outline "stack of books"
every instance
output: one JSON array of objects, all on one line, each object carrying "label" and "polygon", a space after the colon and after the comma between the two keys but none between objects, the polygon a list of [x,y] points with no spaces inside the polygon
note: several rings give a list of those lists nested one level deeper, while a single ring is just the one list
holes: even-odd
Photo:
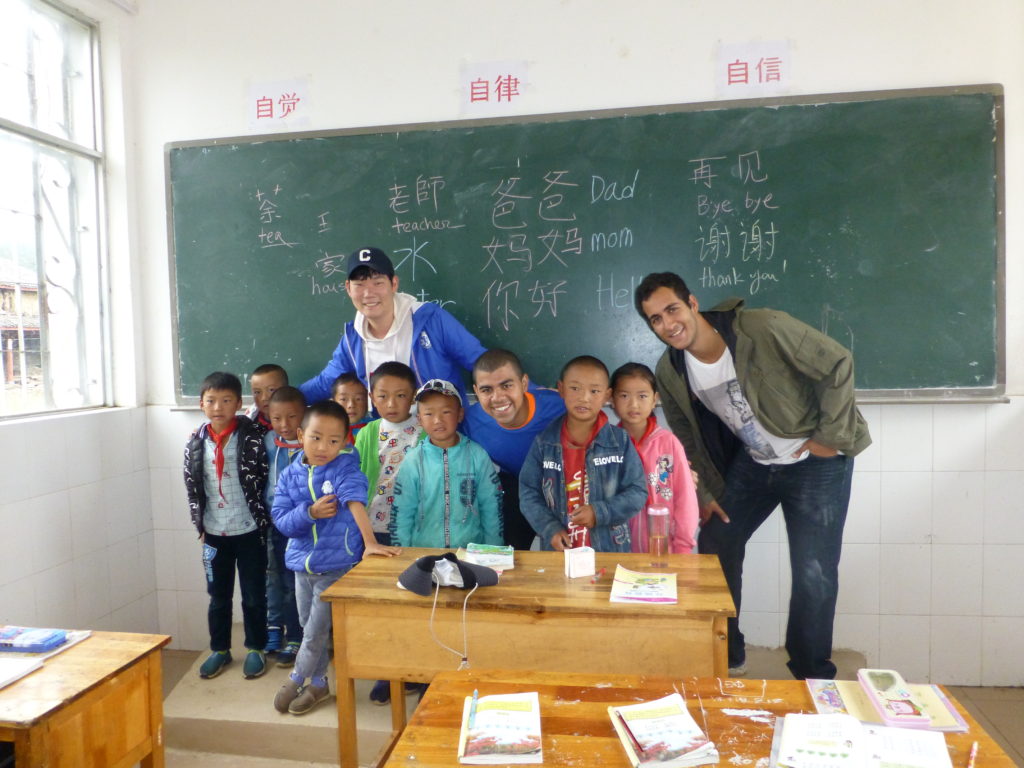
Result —
[{"label": "stack of books", "polygon": [[0,630],[0,651],[7,652],[26,652],[37,653],[50,651],[64,643],[67,639],[67,631],[59,629],[32,628],[10,625],[1,625]]},{"label": "stack of books", "polygon": [[690,715],[683,699],[677,692],[657,700],[624,706],[612,706],[608,708],[609,716],[631,764],[635,768],[654,766],[665,768],[679,768],[719,763],[719,755],[716,747]]},{"label": "stack of books", "polygon": [[60,629],[34,628],[12,625],[0,625],[0,689],[40,668],[45,660],[82,640],[90,634],[89,630],[73,631]]}]

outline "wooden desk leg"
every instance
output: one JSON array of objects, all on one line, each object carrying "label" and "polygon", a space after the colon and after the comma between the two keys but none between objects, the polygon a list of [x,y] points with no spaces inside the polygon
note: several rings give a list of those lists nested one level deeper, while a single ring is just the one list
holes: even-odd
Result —
[{"label": "wooden desk leg", "polygon": [[724,678],[728,677],[728,637],[727,618],[723,616],[713,618],[712,632],[713,638],[713,661],[714,675],[720,678]]},{"label": "wooden desk leg", "polygon": [[162,656],[160,650],[156,650],[149,654],[147,661],[149,689],[148,693],[150,712],[150,735],[152,751],[140,760],[141,768],[164,768],[165,762],[163,733],[162,692]]},{"label": "wooden desk leg", "polygon": [[406,722],[406,714],[404,682],[399,680],[394,680],[390,682],[390,700],[393,732],[393,736],[396,740],[404,729]]},{"label": "wooden desk leg", "polygon": [[336,674],[336,689],[340,764],[342,768],[358,768],[358,752],[356,718],[356,707],[354,681],[350,676],[346,652],[345,633],[346,622],[344,605],[341,601],[332,602],[332,620],[334,632],[334,659]]},{"label": "wooden desk leg", "polygon": [[14,744],[15,765],[19,768],[23,766],[30,768],[49,765],[49,759],[45,736],[46,732],[46,720],[44,719],[40,724],[26,730],[19,730],[16,734]]}]

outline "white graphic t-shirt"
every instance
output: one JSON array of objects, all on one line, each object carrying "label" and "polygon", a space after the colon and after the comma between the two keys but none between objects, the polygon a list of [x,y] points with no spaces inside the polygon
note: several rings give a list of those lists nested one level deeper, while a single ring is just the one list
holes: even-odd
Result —
[{"label": "white graphic t-shirt", "polygon": [[791,464],[805,459],[809,452],[803,451],[796,456],[792,455],[806,442],[807,438],[782,438],[769,433],[758,421],[740,387],[731,352],[727,347],[717,362],[709,364],[703,363],[690,353],[685,351],[687,371],[692,389],[703,404],[720,418],[741,441],[752,459],[761,464]]},{"label": "white graphic t-shirt", "polygon": [[378,460],[381,465],[375,488],[370,489],[369,507],[368,512],[374,532],[388,533],[394,496],[393,491],[394,482],[400,463],[411,448],[415,446],[418,440],[420,429],[416,416],[411,416],[401,423],[393,423],[381,418],[378,442]]}]

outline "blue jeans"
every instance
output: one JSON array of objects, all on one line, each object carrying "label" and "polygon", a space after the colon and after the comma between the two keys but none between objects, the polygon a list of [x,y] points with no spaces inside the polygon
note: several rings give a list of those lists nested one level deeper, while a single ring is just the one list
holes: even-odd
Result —
[{"label": "blue jeans", "polygon": [[837,670],[831,660],[833,625],[838,589],[838,573],[843,533],[850,495],[853,467],[853,458],[840,455],[823,459],[812,455],[797,463],[788,465],[760,465],[741,450],[728,468],[725,493],[717,500],[730,519],[729,524],[714,515],[699,532],[698,550],[701,554],[718,554],[738,615],[729,619],[728,655],[730,668],[745,663],[744,636],[738,629],[743,567],[746,543],[777,506],[781,504],[789,543],[792,584],[785,646],[790,657],[788,667],[796,679],[815,678],[834,679]]},{"label": "blue jeans", "polygon": [[303,628],[303,639],[295,662],[293,676],[297,679],[301,677],[307,679],[326,675],[329,659],[329,641],[332,624],[331,613],[331,606],[320,598],[322,592],[349,571],[351,567],[319,574],[295,572],[296,598],[300,620]]},{"label": "blue jeans", "polygon": [[241,591],[245,648],[253,650],[264,650],[267,640],[265,577],[266,565],[266,546],[257,530],[236,536],[217,536],[206,532],[204,540],[204,562],[209,597],[208,622],[212,651],[229,651],[231,646],[232,608],[236,567]]},{"label": "blue jeans", "polygon": [[272,526],[268,538],[268,563],[266,575],[267,608],[267,624],[283,628],[285,642],[301,643],[303,633],[296,605],[295,590],[295,574],[285,566],[285,550],[289,539]]}]

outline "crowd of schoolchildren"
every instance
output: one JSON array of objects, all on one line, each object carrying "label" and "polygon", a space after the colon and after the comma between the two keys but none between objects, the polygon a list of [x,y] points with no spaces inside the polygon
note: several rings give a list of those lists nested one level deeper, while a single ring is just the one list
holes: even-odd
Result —
[{"label": "crowd of schoolchildren", "polygon": [[[215,678],[231,661],[232,600],[236,570],[241,593],[246,656],[241,669],[246,679],[264,675],[271,655],[279,667],[292,669],[272,702],[280,713],[304,714],[329,697],[327,674],[331,622],[329,606],[319,599],[321,592],[367,555],[394,556],[404,547],[455,548],[472,543],[505,544],[502,510],[503,490],[491,455],[460,431],[465,413],[460,383],[433,378],[419,387],[413,369],[400,361],[380,364],[369,379],[369,393],[357,376],[345,373],[334,381],[331,400],[307,404],[301,391],[288,385],[287,373],[279,365],[262,365],[250,375],[253,408],[241,416],[242,384],[233,373],[214,372],[201,383],[200,404],[206,419],[186,445],[184,471],[192,519],[201,537],[209,598],[210,656],[201,664],[200,677]],[[646,506],[671,508],[671,552],[692,550],[698,517],[694,483],[682,445],[652,414],[657,399],[654,374],[644,365],[629,362],[610,375],[601,360],[583,355],[565,364],[556,387],[566,409],[563,417],[553,419],[534,439],[519,472],[519,506],[545,550],[588,545],[599,551],[646,551]],[[388,681],[376,681],[370,700],[383,704],[390,698]],[[620,423],[612,425],[603,408],[609,401]],[[407,693],[422,689],[407,683]]]}]

